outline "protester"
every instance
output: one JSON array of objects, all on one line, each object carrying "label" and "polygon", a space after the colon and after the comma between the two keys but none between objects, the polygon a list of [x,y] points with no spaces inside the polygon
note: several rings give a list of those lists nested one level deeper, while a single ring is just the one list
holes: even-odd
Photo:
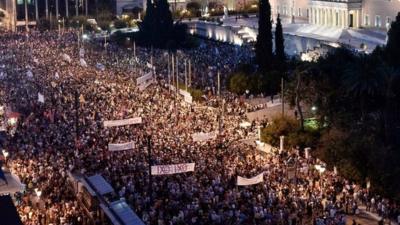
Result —
[{"label": "protester", "polygon": [[[267,154],[242,141],[256,137],[256,127],[240,128],[240,123],[245,120],[245,111],[252,111],[253,106],[242,104],[239,97],[229,93],[224,94],[224,115],[220,117],[221,103],[215,95],[211,95],[203,102],[187,103],[168,86],[172,79],[168,74],[168,53],[161,50],[153,50],[153,64],[156,68],[157,80],[143,91],[138,90],[136,79],[149,71],[148,64],[152,55],[150,49],[137,48],[135,60],[131,52],[110,44],[106,51],[94,43],[79,43],[85,50],[83,55],[74,31],[66,32],[60,36],[54,32],[41,33],[34,31],[27,34],[19,33],[2,33],[0,41],[0,67],[2,72],[1,81],[0,104],[21,114],[13,135],[9,137],[4,147],[10,152],[8,165],[26,186],[24,194],[15,196],[23,224],[86,224],[87,218],[67,182],[69,172],[85,175],[102,174],[120,196],[125,198],[127,202],[146,224],[166,225],[181,224],[298,224],[345,225],[346,213],[355,213],[360,203],[371,202],[371,208],[384,217],[392,217],[397,209],[390,201],[379,197],[372,202],[369,192],[329,171],[319,172],[313,166],[322,163],[315,159],[305,159],[295,151],[288,151],[283,154]],[[216,88],[216,70],[220,71],[224,79],[239,63],[250,59],[253,53],[249,47],[239,48],[228,45],[205,41],[200,48],[177,52],[179,71],[184,72],[183,59],[191,59],[193,70],[192,85],[203,90]],[[148,174],[147,137],[151,137],[151,165],[160,165],[187,163],[195,163],[194,172],[153,177],[150,192]],[[125,119],[135,117],[143,117],[143,123],[127,126],[104,127],[103,121]],[[263,182],[249,186],[237,186],[237,176],[252,178],[262,172]],[[122,143],[135,142],[135,149],[113,152],[108,149],[108,143]],[[191,134],[200,133],[218,133],[218,137],[202,142],[194,141]],[[84,58],[86,65],[82,64],[80,58]],[[44,97],[38,100],[38,93]]]}]

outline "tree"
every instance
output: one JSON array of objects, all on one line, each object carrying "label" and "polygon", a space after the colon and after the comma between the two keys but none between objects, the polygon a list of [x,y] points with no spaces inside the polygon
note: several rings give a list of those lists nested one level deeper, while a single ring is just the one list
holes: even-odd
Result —
[{"label": "tree", "polygon": [[268,0],[259,0],[259,19],[258,23],[259,27],[259,32],[257,37],[256,48],[256,60],[260,70],[264,72],[271,68],[272,61],[273,57],[272,48],[272,35],[271,12],[271,8]]},{"label": "tree", "polygon": [[155,30],[153,31],[154,39],[154,45],[160,47],[164,47],[167,40],[170,40],[172,36],[174,28],[173,25],[173,21],[172,14],[170,10],[170,6],[167,0],[158,0],[154,3],[156,4],[155,11],[155,27],[154,25]]},{"label": "tree", "polygon": [[201,10],[201,6],[199,2],[193,1],[188,3],[187,4],[186,9],[190,12],[192,16],[199,16],[201,15],[200,8]]},{"label": "tree", "polygon": [[117,29],[126,28],[128,24],[127,23],[126,21],[122,20],[117,20],[115,21],[114,22],[114,27]]},{"label": "tree", "polygon": [[388,33],[388,40],[386,48],[387,53],[387,57],[390,64],[397,67],[400,67],[400,12],[399,12],[394,22],[392,22],[391,27]]},{"label": "tree", "polygon": [[278,64],[283,65],[283,64],[285,60],[284,41],[282,26],[280,16],[278,13],[276,28],[275,33],[275,53]]},{"label": "tree", "polygon": [[248,81],[248,77],[244,74],[239,72],[239,73],[234,74],[230,79],[229,82],[229,90],[233,92],[234,93],[241,95],[245,93],[245,91],[249,88]]},{"label": "tree", "polygon": [[147,4],[146,13],[144,17],[143,21],[140,26],[140,37],[141,41],[145,44],[153,44],[154,40],[154,33],[153,35],[155,24],[155,10],[154,5],[152,2],[152,0],[147,0]]},{"label": "tree", "polygon": [[359,102],[359,109],[354,109],[360,112],[359,118],[363,120],[369,110],[367,109],[375,109],[376,105],[374,104],[379,96],[380,98],[384,85],[384,79],[378,74],[377,69],[379,66],[379,61],[374,60],[372,57],[366,55],[362,55],[357,57],[356,63],[349,65],[349,69],[345,70],[345,72],[342,80],[345,93],[349,98],[355,100],[354,103]]}]

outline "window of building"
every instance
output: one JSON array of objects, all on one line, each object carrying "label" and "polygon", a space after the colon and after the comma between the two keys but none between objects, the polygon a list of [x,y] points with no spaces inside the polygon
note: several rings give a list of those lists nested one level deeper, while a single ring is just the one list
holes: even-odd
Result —
[{"label": "window of building", "polygon": [[278,4],[277,9],[277,14],[280,14],[280,8]]},{"label": "window of building", "polygon": [[369,17],[369,16],[367,13],[364,17],[364,26],[370,26]]},{"label": "window of building", "polygon": [[375,20],[375,27],[381,27],[381,17],[378,15],[376,15]]},{"label": "window of building", "polygon": [[301,17],[302,15],[301,8],[298,8],[298,16]]}]

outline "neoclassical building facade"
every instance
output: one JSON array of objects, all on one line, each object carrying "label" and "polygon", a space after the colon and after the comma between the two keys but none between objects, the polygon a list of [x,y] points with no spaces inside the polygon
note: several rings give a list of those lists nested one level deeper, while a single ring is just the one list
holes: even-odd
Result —
[{"label": "neoclassical building facade", "polygon": [[364,28],[387,29],[389,24],[393,21],[400,10],[400,0],[270,0],[271,7],[274,18],[279,14],[284,17],[288,17],[298,21],[317,25],[342,28]]}]

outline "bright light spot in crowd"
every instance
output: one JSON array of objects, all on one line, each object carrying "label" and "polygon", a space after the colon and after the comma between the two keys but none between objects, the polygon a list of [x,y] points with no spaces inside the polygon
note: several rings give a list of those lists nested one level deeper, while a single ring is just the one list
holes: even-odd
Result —
[{"label": "bright light spot in crowd", "polygon": [[14,126],[17,122],[17,118],[10,118],[8,121],[8,123],[12,126]]},{"label": "bright light spot in crowd", "polygon": [[2,151],[2,152],[5,158],[7,158],[9,154],[4,148]]},{"label": "bright light spot in crowd", "polygon": [[317,109],[317,107],[316,106],[312,106],[311,110],[314,111],[318,110]]}]

